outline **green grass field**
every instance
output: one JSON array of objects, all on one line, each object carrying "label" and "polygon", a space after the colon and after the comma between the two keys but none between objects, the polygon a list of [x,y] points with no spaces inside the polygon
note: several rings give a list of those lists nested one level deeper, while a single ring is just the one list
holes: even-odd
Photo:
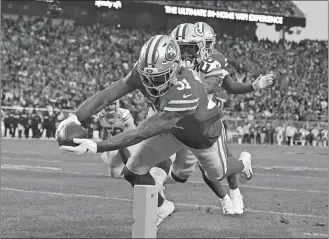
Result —
[{"label": "green grass field", "polygon": [[[65,155],[59,152],[56,141],[26,140],[10,140],[3,139],[1,143],[1,174],[2,237],[53,237],[105,238],[114,237],[127,238],[131,237],[132,220],[132,187],[123,179],[113,179],[106,177],[107,168],[97,156],[81,157]],[[188,183],[166,186],[166,197],[176,203],[176,212],[162,223],[158,230],[158,237],[176,238],[183,237],[206,238],[265,237],[285,237],[300,238],[321,237],[328,238],[328,148],[260,146],[250,146],[230,145],[231,150],[236,157],[242,150],[247,149],[253,156],[252,161],[255,175],[252,180],[240,187],[244,198],[246,212],[240,216],[224,216],[218,199],[203,182],[200,172],[196,171]]]}]

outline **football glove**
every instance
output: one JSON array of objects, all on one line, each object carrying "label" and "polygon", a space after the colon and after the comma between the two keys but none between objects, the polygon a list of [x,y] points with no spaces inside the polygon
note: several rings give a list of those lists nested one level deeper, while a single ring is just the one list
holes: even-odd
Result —
[{"label": "football glove", "polygon": [[57,141],[57,137],[58,133],[63,127],[72,123],[79,125],[81,125],[81,124],[78,119],[76,115],[74,114],[71,115],[67,118],[65,120],[61,121],[56,130],[55,134],[55,138]]},{"label": "football glove", "polygon": [[61,146],[60,149],[61,151],[65,153],[65,152],[76,155],[80,156],[85,154],[88,153],[92,153],[96,154],[97,152],[97,145],[94,141],[87,139],[83,139],[75,138],[74,137],[73,142],[80,145],[76,146]]},{"label": "football glove", "polygon": [[273,84],[273,74],[268,74],[264,76],[263,76],[260,74],[259,76],[252,84],[253,89],[256,90],[264,89]]}]

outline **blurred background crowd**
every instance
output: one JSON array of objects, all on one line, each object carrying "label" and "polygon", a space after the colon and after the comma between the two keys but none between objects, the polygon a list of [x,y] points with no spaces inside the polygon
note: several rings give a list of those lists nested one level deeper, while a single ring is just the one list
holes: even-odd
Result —
[{"label": "blurred background crowd", "polygon": [[[170,29],[162,32],[145,29],[128,29],[117,26],[106,26],[99,24],[83,26],[68,21],[37,17],[18,17],[2,17],[1,21],[2,29],[1,68],[2,80],[2,122],[5,129],[3,136],[24,137],[53,137],[57,124],[66,117],[66,112],[76,108],[86,99],[98,91],[126,75],[136,60],[142,44],[154,34],[170,34]],[[229,127],[237,129],[253,122],[251,127],[262,129],[273,121],[283,120],[287,122],[296,121],[327,121],[328,109],[328,68],[327,41],[305,40],[298,43],[289,43],[284,41],[274,42],[243,37],[236,37],[218,33],[216,48],[228,58],[228,70],[233,78],[240,82],[252,82],[261,74],[273,72],[276,77],[273,86],[263,91],[254,92],[244,95],[229,95],[222,90],[217,93],[219,98],[223,99],[225,112],[229,119],[235,119],[235,124],[228,123]],[[264,5],[259,1],[250,5],[250,1],[193,1],[193,4],[220,4],[221,8],[255,10],[275,13],[279,11],[293,16],[294,12],[290,1],[267,1]],[[146,117],[147,104],[140,92],[135,92],[121,99],[121,105],[131,111],[137,124]],[[316,124],[304,125],[298,124],[296,132],[305,127],[310,133],[315,128],[322,130],[324,126]],[[87,128],[98,129],[97,119],[92,119],[85,123]],[[272,131],[276,132],[276,125],[271,123]],[[174,1],[186,4],[191,1]],[[242,142],[252,142],[246,139]]]}]

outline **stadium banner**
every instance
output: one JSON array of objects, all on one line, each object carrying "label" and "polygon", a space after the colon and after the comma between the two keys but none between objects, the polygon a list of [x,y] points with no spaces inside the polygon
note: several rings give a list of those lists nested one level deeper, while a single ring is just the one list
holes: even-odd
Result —
[{"label": "stadium banner", "polygon": [[[63,10],[63,18],[72,18],[86,24],[92,24],[96,22],[107,24],[114,19],[116,24],[121,22],[134,20],[133,22],[139,25],[156,20],[155,24],[159,24],[163,26],[166,21],[170,21],[173,16],[196,18],[200,18],[236,21],[243,22],[273,24],[280,25],[305,27],[306,22],[306,18],[278,15],[272,15],[264,13],[244,12],[225,10],[219,10],[218,8],[206,7],[179,6],[178,4],[167,5],[165,1],[161,2],[151,1],[81,1],[78,5],[76,1],[59,1]],[[26,1],[22,2],[14,1],[2,1],[1,5],[3,13],[12,13],[39,16],[46,16],[47,6],[50,0],[37,0],[33,1]],[[140,19],[136,22],[134,19]],[[145,23],[138,23],[142,21]]]},{"label": "stadium banner", "polygon": [[243,21],[256,22],[272,24],[283,24],[284,17],[280,16],[259,14],[249,13],[230,11],[217,10],[197,8],[185,7],[172,6],[166,5],[164,8],[166,14],[183,15],[199,17],[212,18],[224,19],[229,20],[238,20]]}]

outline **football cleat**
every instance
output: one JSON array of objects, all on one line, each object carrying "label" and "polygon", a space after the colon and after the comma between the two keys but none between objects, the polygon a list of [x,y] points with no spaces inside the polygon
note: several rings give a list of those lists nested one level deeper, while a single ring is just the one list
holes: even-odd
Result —
[{"label": "football cleat", "polygon": [[[244,166],[244,168],[241,173],[240,175],[244,177],[246,180],[250,180],[252,178],[253,174],[252,168],[251,165],[251,154],[248,152],[245,151],[241,153],[240,156],[239,160],[241,160]],[[241,177],[240,178],[241,180]]]},{"label": "football cleat", "polygon": [[235,190],[230,190],[230,197],[232,201],[234,214],[236,214],[240,215],[244,213],[244,208],[243,197],[240,192],[241,191],[237,189]]},{"label": "football cleat", "polygon": [[162,205],[158,208],[156,224],[157,226],[158,227],[162,221],[173,213],[175,209],[174,203],[170,201],[165,199]]},{"label": "football cleat", "polygon": [[232,215],[234,214],[233,205],[231,198],[227,195],[222,199],[220,199],[222,205],[222,209],[224,214]]}]

